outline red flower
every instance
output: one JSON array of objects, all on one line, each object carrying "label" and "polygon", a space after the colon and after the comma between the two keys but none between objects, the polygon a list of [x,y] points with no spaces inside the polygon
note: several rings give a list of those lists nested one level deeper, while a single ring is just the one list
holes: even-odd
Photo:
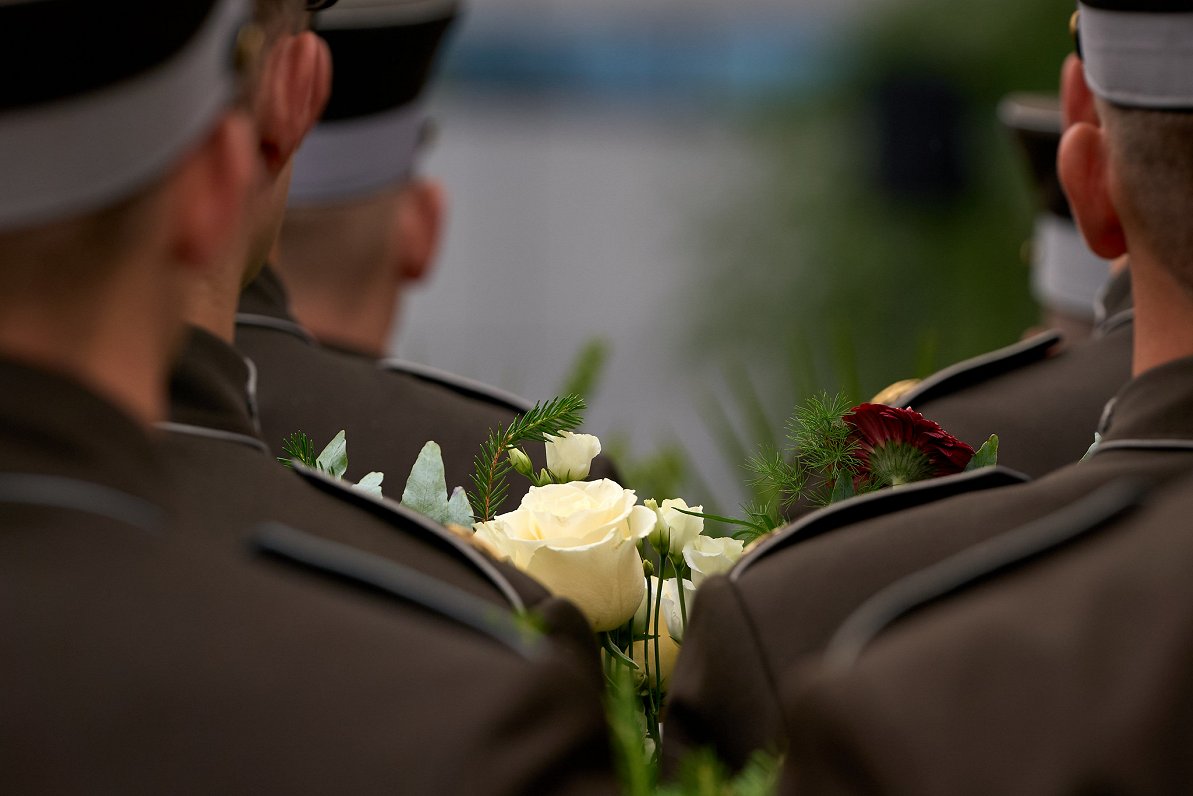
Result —
[{"label": "red flower", "polygon": [[936,423],[925,418],[916,411],[878,404],[864,403],[851,410],[841,418],[850,429],[850,440],[855,446],[854,454],[861,465],[859,473],[860,480],[871,487],[892,486],[962,472],[975,454],[974,449],[946,432]]}]

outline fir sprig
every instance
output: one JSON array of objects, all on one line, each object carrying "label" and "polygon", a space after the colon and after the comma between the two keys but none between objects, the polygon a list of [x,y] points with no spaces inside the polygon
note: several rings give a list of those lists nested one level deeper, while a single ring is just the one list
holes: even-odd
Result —
[{"label": "fir sprig", "polygon": [[802,465],[814,471],[822,472],[834,480],[843,473],[855,471],[860,464],[856,456],[856,446],[850,441],[850,429],[842,419],[851,408],[851,404],[841,394],[831,397],[823,393],[811,396],[803,405],[798,407],[787,423],[787,437]]},{"label": "fir sprig", "polygon": [[784,509],[796,501],[804,489],[808,479],[808,471],[797,461],[788,461],[783,453],[772,447],[764,447],[760,452],[746,462],[746,469],[754,474],[749,482],[768,503],[776,503]]},{"label": "fir sprig", "polygon": [[283,440],[282,449],[285,455],[277,460],[288,467],[292,467],[292,460],[296,460],[310,468],[318,469],[317,458],[313,441],[305,432],[298,431]]},{"label": "fir sprig", "polygon": [[474,471],[470,478],[474,489],[468,496],[476,520],[482,522],[491,520],[508,492],[507,478],[512,468],[508,456],[509,450],[529,442],[545,442],[546,436],[557,436],[565,431],[571,431],[583,422],[581,413],[585,408],[585,401],[577,395],[568,395],[553,399],[544,405],[538,404],[504,428],[499,425],[495,432],[491,431],[488,439],[474,461]]}]

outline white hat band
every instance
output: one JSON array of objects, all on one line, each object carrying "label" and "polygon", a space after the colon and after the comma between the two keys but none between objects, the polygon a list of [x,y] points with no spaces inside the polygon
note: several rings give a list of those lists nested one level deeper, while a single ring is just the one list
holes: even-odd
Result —
[{"label": "white hat band", "polygon": [[427,115],[419,102],[382,113],[357,118],[320,123],[308,137],[296,155],[289,199],[291,205],[327,204],[370,194],[410,177]]},{"label": "white hat band", "polygon": [[1094,8],[1081,4],[1079,20],[1080,42],[1087,83],[1094,93],[1110,102],[1128,107],[1162,109],[1193,108],[1193,13],[1162,13],[1132,12]]},{"label": "white hat band", "polygon": [[1043,212],[1036,219],[1033,241],[1032,282],[1032,294],[1041,305],[1056,308],[1074,316],[1093,321],[1095,316],[1095,302],[1110,275],[1110,263],[1090,251],[1074,222]]}]

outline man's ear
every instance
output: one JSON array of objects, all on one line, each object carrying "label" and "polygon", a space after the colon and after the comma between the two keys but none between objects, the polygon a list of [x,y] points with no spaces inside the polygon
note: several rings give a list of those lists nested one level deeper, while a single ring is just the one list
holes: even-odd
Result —
[{"label": "man's ear", "polygon": [[310,31],[281,37],[270,50],[259,90],[257,109],[261,150],[267,167],[271,173],[280,172],[290,160],[306,135],[320,118],[330,96],[331,80],[331,55],[326,43],[314,33]]},{"label": "man's ear", "polygon": [[1062,112],[1062,123],[1065,129],[1079,122],[1085,122],[1097,125],[1099,121],[1093,94],[1086,83],[1083,62],[1076,54],[1070,54],[1064,61],[1061,72],[1060,93]]},{"label": "man's ear", "polygon": [[229,112],[201,143],[176,168],[170,180],[172,218],[170,222],[171,248],[176,260],[191,268],[203,269],[225,256],[231,247],[239,244],[243,234],[247,197],[256,176],[255,137],[252,123],[243,112]]},{"label": "man's ear", "polygon": [[438,181],[417,179],[404,186],[396,204],[392,231],[395,236],[397,275],[400,280],[408,283],[420,281],[428,275],[437,257],[441,242],[446,216],[446,193]]},{"label": "man's ear", "polygon": [[1102,258],[1113,259],[1127,253],[1126,239],[1119,214],[1113,202],[1111,165],[1109,147],[1103,128],[1087,122],[1078,122],[1067,129],[1062,138],[1058,154],[1058,172],[1077,223],[1090,249]]}]

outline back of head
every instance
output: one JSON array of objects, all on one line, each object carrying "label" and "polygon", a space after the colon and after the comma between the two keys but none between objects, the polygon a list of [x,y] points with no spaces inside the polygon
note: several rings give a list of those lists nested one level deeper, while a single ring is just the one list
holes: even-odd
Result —
[{"label": "back of head", "polygon": [[1098,100],[1098,108],[1118,171],[1119,214],[1136,236],[1130,245],[1146,247],[1193,295],[1193,226],[1187,222],[1193,210],[1193,47],[1193,0],[1083,0],[1079,5],[1077,32],[1086,85]]},{"label": "back of head", "polygon": [[328,42],[334,65],[331,98],[322,118],[295,158],[287,215],[282,229],[278,269],[291,292],[295,312],[316,334],[362,350],[379,351],[392,321],[401,284],[421,278],[433,259],[438,242],[443,202],[437,185],[416,179],[416,163],[430,127],[424,99],[439,52],[459,11],[459,0],[341,0],[335,8],[315,15],[313,27]]},{"label": "back of head", "polygon": [[97,0],[8,0],[0,3],[0,67],[8,78],[0,90],[0,354],[67,375],[144,421],[160,414],[166,364],[183,321],[179,289],[188,271],[207,267],[235,240],[249,176],[250,141],[247,119],[233,109],[243,90],[243,76],[252,60],[249,0],[122,0],[119,13]]}]

